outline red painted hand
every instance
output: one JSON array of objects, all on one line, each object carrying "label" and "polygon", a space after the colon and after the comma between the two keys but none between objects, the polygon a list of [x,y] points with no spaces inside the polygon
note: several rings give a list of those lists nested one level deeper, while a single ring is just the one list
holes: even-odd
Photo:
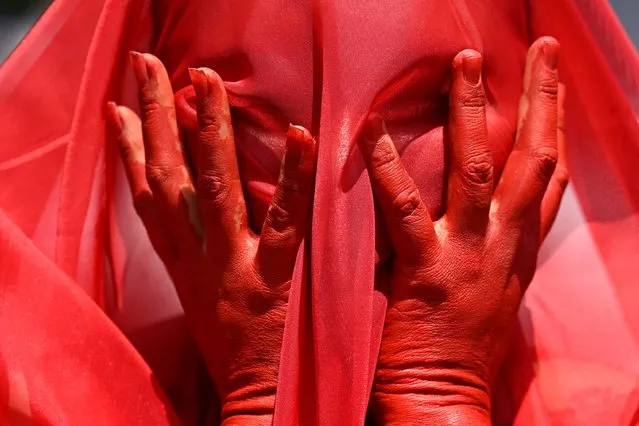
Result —
[{"label": "red painted hand", "polygon": [[450,103],[450,150],[451,166],[448,182],[447,209],[443,218],[433,223],[416,187],[404,169],[381,117],[374,114],[369,118],[360,146],[366,162],[376,200],[380,207],[395,251],[391,292],[371,402],[372,413],[379,424],[490,424],[490,401],[491,387],[506,349],[523,293],[533,277],[540,244],[554,219],[567,181],[566,169],[558,152],[563,143],[557,65],[559,46],[555,40],[547,38],[535,42],[529,53],[516,143],[499,181],[494,175],[487,135],[484,90],[481,81],[481,55],[473,51],[464,51],[455,58]]},{"label": "red painted hand", "polygon": [[198,169],[197,182],[193,182],[178,135],[173,93],[166,70],[158,59],[150,55],[132,53],[132,62],[138,82],[142,119],[127,108],[109,104],[109,122],[117,134],[136,209],[146,228],[152,243],[172,277],[191,329],[204,357],[221,399],[223,422],[233,423],[270,424],[274,406],[279,361],[289,289],[298,250],[309,224],[315,168],[316,148],[314,140],[306,130],[291,126],[288,133],[286,152],[278,185],[260,235],[254,235],[247,225],[247,213],[237,163],[231,118],[225,88],[218,75],[207,69],[191,70],[191,78],[196,92],[199,129]]}]

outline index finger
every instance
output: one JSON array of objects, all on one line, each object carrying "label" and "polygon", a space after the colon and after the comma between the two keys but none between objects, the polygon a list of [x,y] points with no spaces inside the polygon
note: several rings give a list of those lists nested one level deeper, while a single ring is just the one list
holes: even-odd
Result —
[{"label": "index finger", "polygon": [[422,260],[424,256],[439,247],[438,239],[431,219],[427,209],[421,198],[419,190],[404,168],[391,138],[387,131],[382,118],[377,114],[371,114],[366,124],[364,137],[360,141],[360,146],[369,174],[374,194],[384,214],[394,248],[399,257],[410,263]]}]

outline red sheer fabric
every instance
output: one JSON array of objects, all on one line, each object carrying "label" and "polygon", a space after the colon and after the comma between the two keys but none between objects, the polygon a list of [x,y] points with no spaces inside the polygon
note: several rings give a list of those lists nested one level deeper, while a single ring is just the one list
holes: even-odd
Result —
[{"label": "red sheer fabric", "polygon": [[1,214],[0,259],[0,276],[2,280],[2,320],[0,324],[0,420],[7,425],[52,424],[82,424],[89,419],[97,419],[97,424],[169,424],[177,421],[161,389],[149,368],[118,329],[72,280],[42,254],[8,218]]},{"label": "red sheer fabric", "polygon": [[[489,99],[489,131],[497,166],[503,165],[513,140],[526,49],[540,35],[554,35],[564,47],[560,75],[567,88],[567,128],[573,188],[541,257],[539,272],[522,305],[520,331],[495,394],[494,416],[497,424],[630,424],[639,406],[639,300],[634,295],[639,249],[639,183],[632,168],[639,164],[639,59],[605,1],[588,0],[463,0],[380,2],[287,0],[203,1],[57,0],[0,71],[0,205],[2,209],[0,270],[0,421],[31,418],[43,424],[82,424],[89,417],[110,424],[161,424],[174,422],[164,392],[185,424],[194,424],[211,405],[197,352],[185,328],[175,293],[134,212],[114,144],[106,135],[103,107],[108,100],[134,107],[136,103],[128,50],[150,51],[165,61],[176,91],[189,86],[187,67],[210,66],[228,83],[239,159],[253,225],[261,223],[278,174],[284,141],[276,137],[291,121],[313,130],[320,147],[312,237],[291,291],[280,371],[275,424],[362,424],[365,415],[384,316],[383,278],[375,279],[375,263],[383,270],[389,251],[383,235],[376,236],[372,193],[355,141],[362,121],[371,108],[383,114],[405,162],[435,217],[442,211],[448,81],[452,57],[463,48],[475,48],[485,55],[484,77]],[[191,92],[185,89],[179,110],[188,118]]]}]

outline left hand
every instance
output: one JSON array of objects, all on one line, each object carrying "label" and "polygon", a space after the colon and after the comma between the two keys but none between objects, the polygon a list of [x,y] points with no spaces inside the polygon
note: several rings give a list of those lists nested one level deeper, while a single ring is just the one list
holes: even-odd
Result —
[{"label": "left hand", "polygon": [[391,290],[371,400],[371,410],[379,424],[417,425],[426,424],[490,424],[490,401],[493,382],[506,350],[522,296],[534,275],[539,247],[556,215],[568,179],[561,151],[563,139],[557,66],[559,45],[553,38],[537,40],[528,55],[517,138],[499,182],[495,185],[492,157],[488,143],[484,89],[481,80],[481,54],[466,50],[455,57],[450,100],[450,147],[451,165],[448,180],[447,209],[443,218],[433,222],[415,184],[408,175],[380,116],[371,115],[360,144],[376,200],[380,207],[396,254],[392,271]]},{"label": "left hand", "polygon": [[247,213],[237,161],[231,117],[225,88],[219,76],[210,69],[189,70],[196,94],[199,129],[196,183],[187,164],[178,132],[173,93],[166,70],[160,60],[151,55],[132,53],[132,62],[139,86],[142,121],[132,110],[109,104],[109,122],[118,138],[136,209],[144,224],[154,247],[166,266],[173,280],[192,332],[200,348],[221,400],[223,423],[271,424],[276,390],[280,355],[290,285],[299,247],[309,226],[314,182],[316,147],[314,140],[305,129],[290,125],[280,178],[260,235],[253,234],[247,223]]}]

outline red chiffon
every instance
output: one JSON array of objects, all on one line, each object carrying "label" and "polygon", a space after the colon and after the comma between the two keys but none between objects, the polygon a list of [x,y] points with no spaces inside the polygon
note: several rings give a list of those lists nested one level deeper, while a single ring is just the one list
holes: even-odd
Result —
[{"label": "red chiffon", "polygon": [[[105,135],[104,106],[109,99],[135,108],[135,88],[127,51],[150,51],[166,63],[176,91],[189,85],[187,67],[207,66],[216,70],[228,84],[239,158],[252,224],[261,223],[277,177],[284,141],[276,137],[291,121],[313,130],[320,147],[312,236],[292,288],[280,367],[275,424],[362,424],[365,415],[384,314],[383,279],[375,280],[375,264],[389,258],[383,235],[376,235],[371,188],[355,142],[362,121],[370,109],[382,112],[406,165],[435,216],[441,214],[445,157],[443,126],[446,121],[448,81],[452,57],[466,47],[484,53],[490,139],[497,166],[503,165],[512,143],[527,45],[539,35],[553,35],[562,43],[561,79],[567,87],[567,129],[572,187],[540,260],[539,272],[521,307],[521,328],[495,393],[494,417],[497,424],[636,424],[639,405],[639,301],[633,288],[639,272],[639,183],[632,168],[639,164],[639,58],[604,0],[461,0],[382,2],[286,0],[208,1],[57,0],[0,70],[0,209],[0,265],[0,423],[19,424],[30,415],[37,423],[64,424],[162,424],[174,421],[164,393],[184,424],[195,424],[211,406],[197,351],[185,328],[179,304],[165,270],[152,249],[134,210],[113,142]],[[192,115],[187,88],[179,111]]]},{"label": "red chiffon", "polygon": [[96,419],[97,424],[177,424],[177,418],[148,366],[117,328],[74,282],[41,253],[9,219],[0,214],[2,233],[0,237],[0,274],[2,285],[2,320],[0,324],[0,418],[5,425],[53,424],[83,424],[89,419]]}]

